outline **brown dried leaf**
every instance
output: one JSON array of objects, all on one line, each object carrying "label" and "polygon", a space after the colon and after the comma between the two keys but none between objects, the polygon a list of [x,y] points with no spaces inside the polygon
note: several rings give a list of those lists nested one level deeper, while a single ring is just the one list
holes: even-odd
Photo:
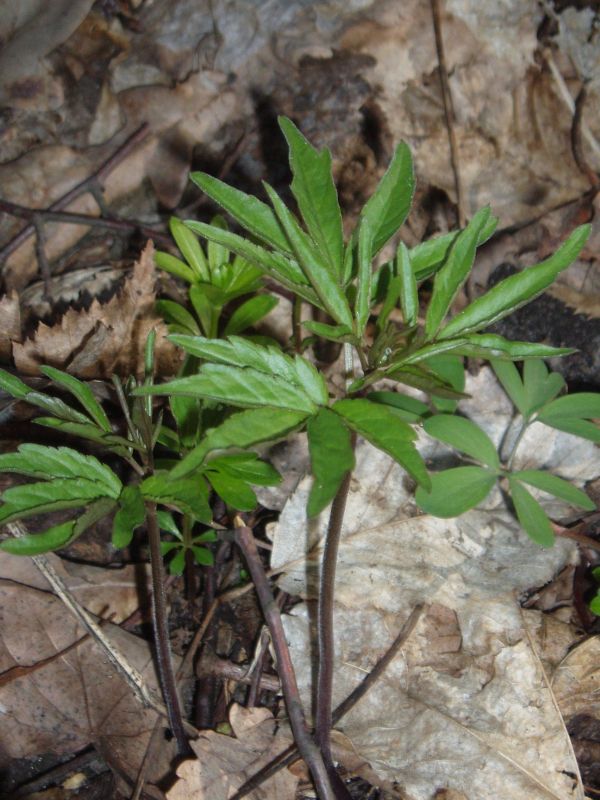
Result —
[{"label": "brown dried leaf", "polygon": [[12,348],[16,367],[25,374],[38,374],[40,364],[48,364],[64,370],[82,379],[109,378],[113,373],[140,376],[143,370],[145,341],[152,328],[157,332],[155,355],[157,375],[175,374],[180,356],[176,350],[166,339],[167,329],[165,324],[154,312],[156,276],[153,245],[149,241],[121,291],[106,304],[94,301],[88,310],[81,311],[69,310],[57,325],[48,326],[41,322],[32,338]]},{"label": "brown dried leaf", "polygon": [[[134,781],[157,718],[155,711],[143,708],[106,658],[104,653],[89,636],[68,652],[57,655],[82,638],[85,633],[59,599],[47,592],[9,580],[0,580],[1,645],[0,650],[0,725],[4,734],[0,751],[0,768],[5,767],[10,760],[45,753],[67,754],[92,744],[118,774]],[[151,650],[148,643],[108,622],[106,632],[132,666],[140,671],[150,686],[157,686]],[[166,776],[174,750],[164,740],[151,762],[148,780],[154,781]],[[44,661],[38,668],[30,668]]]},{"label": "brown dried leaf", "polygon": [[[275,736],[276,723],[270,711],[264,708],[247,709],[235,703],[231,708],[229,719],[236,738],[210,731],[203,733],[192,745],[199,759],[184,762],[177,770],[179,779],[167,794],[168,800],[226,800],[243,784],[289,744],[289,740],[280,735]],[[298,779],[287,770],[283,770],[247,796],[252,800],[278,800],[294,797]]]},{"label": "brown dried leaf", "polygon": [[15,291],[3,296],[0,300],[0,361],[4,362],[9,360],[11,356],[13,343],[21,341],[21,318],[19,296]]}]

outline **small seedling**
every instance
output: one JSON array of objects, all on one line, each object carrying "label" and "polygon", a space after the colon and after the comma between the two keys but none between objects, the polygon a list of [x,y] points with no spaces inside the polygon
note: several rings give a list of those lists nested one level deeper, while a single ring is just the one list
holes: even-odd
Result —
[{"label": "small seedling", "polygon": [[[187,354],[181,375],[157,386],[148,368],[144,384],[120,392],[129,436],[118,437],[87,386],[61,373],[44,371],[60,387],[74,394],[85,414],[58,399],[37,393],[5,372],[0,378],[2,388],[51,414],[39,422],[89,439],[128,461],[138,478],[126,487],[100,460],[73,452],[71,473],[56,467],[57,453],[44,470],[25,445],[17,455],[3,457],[1,466],[43,481],[4,492],[0,522],[55,508],[83,508],[84,514],[58,533],[32,534],[27,541],[5,540],[0,546],[16,553],[62,547],[99,515],[115,509],[116,544],[124,546],[144,519],[158,529],[158,519],[174,538],[161,548],[173,556],[170,569],[179,572],[189,551],[202,564],[212,518],[211,489],[226,502],[270,627],[293,733],[322,799],[350,797],[333,766],[330,744],[333,667],[333,614],[335,567],[357,435],[394,458],[415,481],[417,501],[426,512],[452,517],[480,503],[499,479],[506,484],[524,531],[546,547],[554,541],[548,518],[527,488],[532,486],[588,510],[594,506],[584,493],[564,480],[540,470],[513,471],[515,449],[504,459],[478,425],[453,413],[464,394],[464,357],[491,360],[497,375],[522,416],[524,430],[534,420],[598,442],[600,405],[597,394],[563,395],[563,379],[547,370],[541,359],[565,355],[572,350],[509,340],[485,330],[544,291],[579,255],[589,235],[590,225],[579,226],[552,257],[504,280],[449,319],[454,301],[471,272],[477,248],[493,234],[497,222],[487,207],[477,212],[465,228],[409,248],[400,241],[392,259],[380,264],[381,249],[394,241],[410,209],[415,184],[409,147],[400,143],[384,176],[363,209],[353,232],[345,241],[329,151],[314,149],[288,118],[279,121],[289,147],[293,195],[300,216],[289,210],[268,184],[263,185],[269,205],[201,172],[191,178],[245,233],[229,231],[220,217],[209,223],[173,220],[170,226],[184,260],[159,253],[158,266],[187,281],[192,312],[167,300],[159,306],[172,327],[171,340]],[[307,728],[282,627],[250,529],[238,513],[256,506],[250,484],[269,484],[279,479],[274,470],[247,450],[299,431],[307,433],[313,479],[306,515],[313,518],[331,505],[322,566],[318,614],[318,672],[314,737]],[[270,295],[257,294],[262,275],[295,297],[294,354],[275,344],[241,334],[275,305]],[[336,391],[306,355],[308,345],[321,338],[343,345],[348,370],[345,392]],[[415,445],[417,425],[472,461],[431,476]],[[168,396],[174,425],[153,417],[152,395]],[[383,379],[426,392],[428,403],[376,385]],[[300,318],[302,303],[329,317],[326,322]],[[246,294],[254,295],[229,315],[228,303]],[[523,378],[519,373],[512,361],[524,361]],[[209,241],[206,255],[195,235]],[[432,284],[429,294],[419,292],[425,280]],[[297,333],[303,328],[309,335],[303,342]],[[154,512],[156,503],[164,507],[159,518]],[[181,526],[167,512],[180,514]]]}]

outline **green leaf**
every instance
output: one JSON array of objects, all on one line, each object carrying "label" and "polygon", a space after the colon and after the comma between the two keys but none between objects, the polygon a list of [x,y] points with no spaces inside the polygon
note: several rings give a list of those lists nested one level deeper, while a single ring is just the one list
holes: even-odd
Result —
[{"label": "green leaf", "polygon": [[183,221],[175,217],[171,217],[169,224],[171,233],[176,242],[179,249],[195,274],[195,280],[210,281],[210,274],[208,264],[203,250],[197,239]]},{"label": "green leaf", "polygon": [[432,340],[437,333],[457,294],[471,271],[479,238],[490,217],[490,208],[484,208],[477,212],[467,226],[457,237],[442,268],[436,274],[431,299],[427,310],[425,324],[425,333],[427,340]]},{"label": "green leaf", "polygon": [[75,479],[84,478],[98,482],[103,488],[103,494],[115,498],[119,497],[122,487],[121,482],[111,469],[104,465],[92,456],[83,454],[73,449],[65,447],[54,448],[30,443],[21,445],[17,453],[13,453],[0,455],[0,472],[14,472],[32,477],[49,479],[56,478],[70,478]]},{"label": "green leaf", "polygon": [[40,371],[52,380],[57,385],[69,391],[78,401],[100,428],[107,432],[112,432],[111,425],[107,416],[102,407],[96,399],[89,386],[85,383],[70,375],[51,366],[41,366]]},{"label": "green leaf", "polygon": [[449,382],[422,365],[405,365],[399,368],[391,370],[385,375],[409,386],[419,389],[437,397],[448,398],[453,400],[457,400],[469,396],[460,391],[455,390]]},{"label": "green leaf", "polygon": [[206,548],[196,546],[192,544],[191,549],[194,554],[195,562],[202,566],[214,566],[214,557],[210,550]]},{"label": "green leaf", "polygon": [[178,479],[195,470],[204,460],[207,454],[215,450],[225,450],[231,448],[245,448],[264,442],[276,440],[285,436],[295,429],[302,425],[308,415],[303,412],[295,412],[274,408],[257,408],[233,414],[218,427],[208,430],[202,442],[187,455],[171,472],[173,479]]},{"label": "green leaf", "polygon": [[291,188],[308,231],[326,261],[330,273],[341,280],[342,274],[343,240],[341,212],[331,170],[331,155],[327,147],[318,152],[305,138],[291,121],[284,117],[279,117],[279,124],[288,144],[290,165],[293,175]]},{"label": "green leaf", "polygon": [[[422,281],[434,274],[441,268],[448,254],[461,231],[454,231],[440,236],[434,237],[411,248],[409,252],[411,263],[417,281]],[[481,231],[477,243],[478,247],[491,237],[497,226],[499,220],[491,215]]]},{"label": "green leaf", "polygon": [[176,379],[165,384],[138,388],[132,393],[138,396],[148,394],[179,395],[204,398],[235,406],[252,408],[266,406],[304,412],[308,414],[313,414],[317,407],[305,392],[285,380],[250,369],[239,368],[220,364],[205,364],[197,375]]},{"label": "green leaf", "polygon": [[180,449],[181,443],[186,447],[192,447],[197,443],[197,439],[200,426],[201,410],[201,402],[197,398],[180,396],[173,396],[169,398],[169,404],[176,423],[180,441],[176,442],[176,452]]},{"label": "green leaf", "polygon": [[255,453],[226,454],[213,458],[206,464],[205,469],[222,472],[251,484],[266,486],[277,485],[281,480],[281,475],[268,463],[259,459]]},{"label": "green leaf", "polygon": [[595,442],[600,443],[600,428],[597,424],[582,419],[566,417],[560,417],[545,419],[540,415],[536,418],[545,424],[559,430]]},{"label": "green leaf", "polygon": [[589,605],[590,610],[595,616],[600,616],[600,594],[597,594],[591,601]]},{"label": "green leaf", "polygon": [[175,257],[168,253],[160,251],[156,251],[154,257],[156,266],[166,272],[182,279],[191,284],[195,283],[198,279],[197,274],[186,264],[180,259]]},{"label": "green leaf", "polygon": [[528,416],[553,399],[565,385],[563,377],[558,373],[550,373],[541,359],[532,359],[524,362],[523,371],[523,381],[527,402]]},{"label": "green leaf", "polygon": [[355,306],[356,332],[359,337],[363,334],[369,317],[372,279],[371,257],[373,238],[373,233],[367,219],[361,219],[358,241],[358,259],[357,290]]},{"label": "green leaf", "polygon": [[525,470],[512,473],[513,478],[533,486],[539,489],[563,500],[572,505],[580,507],[588,511],[593,511],[596,507],[595,503],[588,497],[586,493],[574,486],[569,482],[551,474],[540,470]]},{"label": "green leaf", "polygon": [[422,417],[430,414],[429,406],[416,399],[397,392],[389,391],[375,391],[369,393],[366,398],[370,401],[379,403],[393,407],[399,412],[399,416],[406,422],[411,423],[416,423],[421,421]]},{"label": "green leaf", "polygon": [[383,300],[383,304],[377,319],[377,326],[378,330],[383,330],[386,326],[389,316],[396,306],[402,292],[402,280],[400,276],[394,276],[389,281]]},{"label": "green leaf", "polygon": [[278,299],[271,295],[258,295],[249,299],[242,304],[234,311],[227,324],[224,331],[225,336],[241,333],[248,328],[254,325],[274,309],[278,303]]},{"label": "green leaf", "polygon": [[575,352],[574,348],[556,348],[547,345],[527,342],[511,341],[495,334],[470,334],[466,333],[457,339],[443,340],[437,343],[442,345],[446,343],[457,342],[457,346],[453,349],[456,354],[469,357],[505,360],[519,360],[558,357]]},{"label": "green leaf", "polygon": [[168,532],[172,534],[182,541],[183,537],[179,529],[174,520],[172,513],[164,510],[157,510],[157,516],[160,528],[160,529]]},{"label": "green leaf", "polygon": [[110,434],[102,432],[98,427],[90,423],[75,423],[62,420],[51,417],[38,417],[33,421],[37,424],[57,430],[61,431],[62,433],[74,435],[104,445],[106,448],[119,455],[126,454],[129,448],[140,449],[138,445],[126,439],[115,434]]},{"label": "green leaf", "polygon": [[420,485],[429,486],[429,477],[424,462],[412,443],[416,437],[415,432],[403,420],[401,414],[391,407],[371,402],[365,399],[347,399],[336,402],[331,409],[341,415],[350,427],[378,448],[392,456]]},{"label": "green leaf", "polygon": [[215,202],[231,215],[241,226],[260,240],[283,252],[291,253],[291,248],[274,213],[270,207],[252,195],[248,195],[205,173],[195,172],[190,175],[191,180]]},{"label": "green leaf", "polygon": [[527,417],[528,413],[528,404],[524,386],[520,375],[515,365],[511,362],[493,359],[491,365],[498,379],[511,400],[523,417]]},{"label": "green leaf", "polygon": [[0,549],[13,555],[32,556],[41,554],[60,549],[66,546],[72,538],[76,522],[72,520],[52,527],[41,533],[30,534],[3,540],[0,544]]},{"label": "green leaf", "polygon": [[[30,391],[25,398],[27,402],[45,411],[55,417],[73,423],[90,424],[89,418],[84,414],[73,409],[59,398],[53,397],[34,391]],[[97,432],[101,432],[100,428]]]},{"label": "green leaf", "polygon": [[180,304],[169,300],[158,300],[155,304],[155,309],[157,313],[161,315],[169,326],[177,325],[180,332],[193,335],[199,334],[200,332],[197,322],[189,311]]},{"label": "green leaf", "polygon": [[[213,241],[209,241],[207,250],[209,267],[213,283],[217,283],[218,270],[229,261],[230,251],[221,244]],[[210,224],[227,231],[227,224],[223,217],[216,215],[211,219]]]},{"label": "green leaf", "polygon": [[180,548],[178,551],[169,563],[169,573],[173,575],[181,575],[185,567],[185,548]]},{"label": "green leaf", "polygon": [[404,243],[400,241],[396,256],[396,265],[399,281],[401,306],[405,325],[410,327],[417,324],[419,306],[418,299],[417,285],[414,271],[411,264],[409,252]]},{"label": "green leaf", "polygon": [[336,342],[355,341],[356,337],[353,331],[345,325],[331,325],[315,321],[308,320],[302,322],[303,327],[310,332],[323,339]]},{"label": "green leaf", "polygon": [[545,422],[549,420],[555,420],[563,418],[594,419],[600,419],[600,393],[582,392],[581,393],[569,394],[554,400],[544,407],[538,416],[539,419]]},{"label": "green leaf", "polygon": [[536,543],[544,547],[553,546],[555,537],[549,520],[541,506],[520,482],[513,477],[509,476],[510,491],[519,522],[529,537]]},{"label": "green leaf", "polygon": [[[427,360],[427,367],[432,370],[434,374],[445,381],[457,392],[463,393],[465,386],[465,371],[462,357],[452,354],[447,353],[435,355]],[[452,413],[455,411],[459,400],[450,398],[444,398],[433,396],[432,399],[433,404],[437,410]]]},{"label": "green leaf", "polygon": [[414,191],[415,183],[412,159],[409,147],[403,141],[397,146],[391,162],[374,193],[364,207],[360,217],[367,220],[373,232],[373,247],[372,256],[376,255],[386,243],[400,228],[407,216],[411,206]]},{"label": "green leaf", "polygon": [[445,518],[450,518],[458,516],[476,506],[486,498],[496,481],[497,477],[496,473],[484,468],[475,466],[464,466],[442,471],[431,476],[431,489],[429,493],[419,486],[414,498],[422,510],[434,516]]},{"label": "green leaf", "polygon": [[429,435],[439,440],[497,470],[500,468],[500,461],[494,444],[483,430],[473,422],[465,418],[447,414],[440,414],[425,420],[423,427]]},{"label": "green leaf", "polygon": [[276,213],[304,273],[321,302],[322,307],[326,309],[337,323],[352,327],[352,315],[344,293],[337,281],[337,276],[330,271],[326,262],[308,235],[302,230],[294,217],[272,188],[266,182],[264,185]]},{"label": "green leaf", "polygon": [[241,236],[201,222],[190,221],[186,223],[189,228],[210,241],[215,241],[223,245],[249,262],[259,267],[265,272],[308,299],[309,295],[305,292],[302,293],[300,287],[308,284],[308,280],[296,262],[278,253],[272,253],[260,246],[253,243]]},{"label": "green leaf", "polygon": [[185,514],[189,514],[205,524],[211,524],[212,514],[208,501],[208,490],[203,480],[198,478],[173,479],[172,473],[158,472],[142,481],[139,488],[143,496],[148,500],[168,506],[173,506]]},{"label": "green leaf", "polygon": [[112,532],[112,543],[114,547],[119,549],[127,547],[131,542],[135,529],[143,523],[145,518],[145,508],[142,494],[138,486],[131,485],[124,487],[118,501],[119,507],[114,517]]},{"label": "green leaf", "polygon": [[451,338],[457,335],[471,332],[488,326],[503,318],[541,294],[555,279],[557,275],[575,260],[583,248],[589,236],[591,229],[591,225],[582,225],[576,229],[554,255],[537,265],[528,268],[503,280],[460,312],[440,333],[439,338]]},{"label": "green leaf", "polygon": [[97,499],[106,495],[106,488],[93,481],[82,478],[76,479],[60,478],[54,480],[12,487],[6,490],[2,495],[3,504],[0,508],[0,523],[5,524],[11,521],[24,518],[45,512],[82,507]]},{"label": "green leaf", "polygon": [[355,461],[351,440],[350,431],[339,415],[323,407],[318,414],[309,420],[307,428],[309,449],[314,480],[308,500],[307,513],[310,518],[320,513],[334,498],[346,474],[353,469]]},{"label": "green leaf", "polygon": [[224,472],[218,471],[213,471],[207,468],[206,472],[206,476],[216,492],[227,504],[235,509],[243,511],[251,511],[256,507],[257,501],[256,495],[247,483],[238,478],[232,477]]},{"label": "green leaf", "polygon": [[0,389],[13,397],[19,399],[23,399],[32,391],[30,387],[18,378],[5,370],[0,369]]}]

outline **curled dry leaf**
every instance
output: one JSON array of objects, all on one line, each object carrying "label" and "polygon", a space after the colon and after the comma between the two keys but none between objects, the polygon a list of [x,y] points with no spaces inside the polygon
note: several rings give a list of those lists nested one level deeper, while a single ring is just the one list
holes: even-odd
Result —
[{"label": "curled dry leaf", "polygon": [[[529,540],[504,506],[499,493],[493,493],[482,507],[450,521],[417,514],[405,473],[385,455],[359,441],[356,468],[347,505],[345,529],[340,548],[336,586],[335,632],[336,640],[335,705],[345,698],[381,657],[417,602],[430,606],[404,648],[369,694],[338,725],[382,782],[397,782],[415,800],[432,800],[438,788],[462,792],[471,800],[486,800],[493,795],[513,800],[565,800],[584,797],[569,739],[540,662],[532,647],[516,597],[518,593],[546,583],[575,556],[572,543],[559,540],[552,549],[541,550]],[[307,523],[305,509],[311,480],[303,480],[284,508],[274,533],[272,568],[288,568],[278,584],[286,591],[314,600],[318,587],[319,542],[325,527],[326,517]],[[539,425],[529,431],[524,457],[535,451],[544,466],[551,467],[564,460],[564,473],[581,481],[600,472],[597,451],[578,440]],[[488,372],[467,384],[473,399],[463,405],[473,419],[487,410],[490,434],[497,443],[510,419],[510,409]],[[312,653],[309,633],[313,619],[309,604],[302,604],[286,620],[286,629],[304,698],[311,698]],[[434,460],[444,454],[437,446],[422,442],[423,456]],[[556,653],[547,660],[556,663]]]},{"label": "curled dry leaf", "polygon": [[113,373],[140,376],[143,371],[145,342],[150,331],[154,329],[157,333],[155,352],[156,370],[157,375],[171,375],[176,372],[180,355],[166,339],[167,329],[165,324],[154,312],[156,276],[153,245],[149,242],[134,266],[131,276],[127,278],[123,287],[111,300],[104,304],[95,299],[89,309],[82,311],[69,310],[56,325],[50,327],[41,322],[32,338],[14,346],[13,353],[16,367],[22,374],[37,375],[41,364],[48,364],[64,370],[82,379],[109,378]]},{"label": "curled dry leaf", "polygon": [[[177,771],[178,780],[167,794],[167,800],[226,800],[245,782],[289,745],[290,739],[279,733],[275,734],[276,722],[268,708],[247,708],[234,704],[231,709],[229,719],[235,738],[212,731],[204,732],[191,745],[199,758],[183,762]],[[294,797],[298,779],[287,770],[283,770],[247,796],[252,800],[281,800]]]},{"label": "curled dry leaf", "polygon": [[[156,713],[141,706],[128,685],[122,680],[99,647],[88,637],[66,652],[67,648],[81,640],[85,633],[58,598],[48,592],[3,578],[0,582],[0,726],[5,733],[0,750],[0,769],[5,768],[11,760],[45,753],[68,754],[92,744],[118,775],[134,783],[157,718]],[[106,623],[106,633],[127,659],[128,663],[140,671],[149,685],[156,690],[157,684],[150,645],[110,623]],[[163,739],[160,749],[151,760],[148,781],[161,780],[169,771],[169,760],[175,755],[174,746]]]}]

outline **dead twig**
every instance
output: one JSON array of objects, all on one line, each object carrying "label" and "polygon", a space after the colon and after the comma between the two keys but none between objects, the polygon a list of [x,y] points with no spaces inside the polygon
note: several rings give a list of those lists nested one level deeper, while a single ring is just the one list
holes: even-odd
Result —
[{"label": "dead twig", "polygon": [[[49,212],[60,211],[84,194],[91,193],[98,189],[103,190],[104,181],[113,170],[140,144],[145,140],[150,130],[148,123],[144,123],[129,136],[117,149],[96,171],[59,198],[45,210]],[[4,262],[22,243],[35,233],[35,227],[31,218],[29,223],[6,244],[0,250],[0,265]]]},{"label": "dead twig", "polygon": [[[386,652],[364,679],[333,712],[332,717],[333,725],[340,721],[376,683],[396,656],[399,650],[406,642],[414,630],[420,619],[425,608],[424,604],[418,604],[412,611],[396,637]],[[300,758],[296,744],[292,744],[243,785],[229,800],[240,800],[282,769],[296,762]]]},{"label": "dead twig", "polygon": [[466,223],[466,216],[464,206],[464,197],[455,127],[456,119],[446,63],[442,32],[442,27],[439,0],[431,0],[432,13],[439,73],[444,111],[449,143],[451,165],[454,177],[455,190],[457,201],[458,224],[462,228]]},{"label": "dead twig", "polygon": [[582,127],[583,123],[583,112],[587,96],[587,88],[584,82],[576,98],[571,128],[571,141],[573,156],[578,168],[586,177],[590,183],[591,188],[596,192],[600,189],[600,178],[589,163],[586,157],[583,145]]}]

